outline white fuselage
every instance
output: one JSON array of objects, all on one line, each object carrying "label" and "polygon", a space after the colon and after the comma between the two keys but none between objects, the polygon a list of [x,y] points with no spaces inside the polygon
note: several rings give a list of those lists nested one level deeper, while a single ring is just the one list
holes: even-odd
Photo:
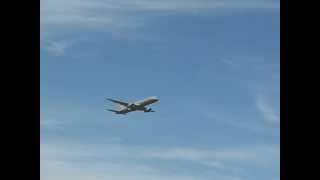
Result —
[{"label": "white fuselage", "polygon": [[149,97],[140,101],[137,101],[133,103],[128,104],[128,106],[120,105],[119,108],[120,113],[125,113],[133,111],[143,111],[147,112],[152,110],[145,107],[145,106],[149,105],[158,101],[159,101],[159,99],[155,97]]}]

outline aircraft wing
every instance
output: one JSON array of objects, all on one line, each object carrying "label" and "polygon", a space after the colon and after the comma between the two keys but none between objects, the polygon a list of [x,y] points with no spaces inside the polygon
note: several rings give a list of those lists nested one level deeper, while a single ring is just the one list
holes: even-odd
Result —
[{"label": "aircraft wing", "polygon": [[109,111],[113,112],[118,113],[118,111],[110,109],[106,109]]},{"label": "aircraft wing", "polygon": [[124,106],[128,106],[129,103],[124,102],[116,100],[115,100],[108,98],[108,100],[113,102]]}]

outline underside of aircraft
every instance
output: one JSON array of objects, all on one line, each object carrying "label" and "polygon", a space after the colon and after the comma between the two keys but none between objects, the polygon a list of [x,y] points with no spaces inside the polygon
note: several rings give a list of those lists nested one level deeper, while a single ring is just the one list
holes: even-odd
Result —
[{"label": "underside of aircraft", "polygon": [[146,106],[156,102],[160,100],[158,98],[153,96],[154,97],[149,97],[140,101],[137,101],[133,103],[126,102],[112,99],[109,98],[107,99],[115,104],[115,109],[107,109],[107,110],[115,113],[116,114],[122,114],[124,115],[128,113],[128,112],[137,111],[150,112],[155,112],[154,110]]}]

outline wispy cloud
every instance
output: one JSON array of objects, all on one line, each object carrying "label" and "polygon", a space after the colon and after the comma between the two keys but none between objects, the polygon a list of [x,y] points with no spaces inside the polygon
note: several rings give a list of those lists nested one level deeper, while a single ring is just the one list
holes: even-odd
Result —
[{"label": "wispy cloud", "polygon": [[43,39],[42,44],[41,48],[42,47],[45,50],[57,56],[61,56],[61,55],[65,54],[66,50],[71,47],[74,43],[73,41],[67,41],[63,40],[59,41],[44,41]]},{"label": "wispy cloud", "polygon": [[267,2],[268,1],[256,1],[248,0],[240,2],[233,0],[214,0],[216,1],[208,0],[164,0],[160,1],[150,0],[133,0],[127,1],[129,0],[122,1],[122,2],[127,5],[125,7],[140,9],[145,10],[143,9],[160,10],[176,10],[176,11],[180,10],[189,11],[193,9],[213,9],[217,8],[244,9],[257,8],[270,9],[277,8],[277,4],[271,1]]},{"label": "wispy cloud", "polygon": [[59,121],[55,119],[45,119],[41,118],[40,123],[41,128],[46,129],[52,129],[59,130],[63,129],[63,126],[60,121]]},{"label": "wispy cloud", "polygon": [[148,179],[159,180],[163,179],[174,180],[189,180],[202,179],[186,175],[181,175],[178,173],[163,172],[149,165],[136,163],[130,161],[130,158],[136,158],[135,152],[137,151],[131,152],[131,148],[128,149],[123,147],[122,148],[115,146],[102,146],[96,147],[91,144],[86,146],[80,144],[68,143],[52,143],[54,144],[47,143],[45,144],[41,143],[41,180],[70,179],[76,179],[81,180],[88,179],[93,180],[110,179],[117,180]]},{"label": "wispy cloud", "polygon": [[72,179],[83,180],[103,180],[107,179],[118,180],[138,180],[142,179],[159,180],[167,179],[168,180],[194,180],[198,179],[191,176],[170,174],[166,174],[158,171],[147,166],[136,165],[120,164],[110,162],[106,162],[102,164],[98,163],[86,162],[74,162],[66,160],[60,159],[55,160],[42,160],[40,163],[44,165],[41,168],[41,180],[68,180]]},{"label": "wispy cloud", "polygon": [[[261,10],[274,11],[279,9],[279,2],[275,1],[249,0],[241,1],[241,2],[234,0],[218,0],[214,1],[208,0],[163,0],[159,1],[151,0],[92,0],[70,0],[66,1],[58,0],[42,0],[41,5],[41,28],[42,34],[49,33],[45,31],[54,31],[58,28],[73,29],[82,28],[103,27],[103,31],[109,31],[114,32],[126,30],[133,30],[145,25],[149,21],[147,20],[155,16],[151,12],[163,11],[167,11],[189,13],[206,11],[211,13],[224,12],[233,12],[238,10],[261,11]],[[148,12],[148,16],[141,15]]]},{"label": "wispy cloud", "polygon": [[[177,180],[184,179],[204,179],[201,176],[181,174],[177,173],[173,174],[163,168],[147,163],[151,160],[156,161],[160,161],[171,164],[177,161],[185,161],[185,164],[192,163],[196,163],[200,166],[206,166],[218,170],[223,169],[230,173],[228,170],[234,170],[232,163],[241,163],[255,165],[267,165],[278,160],[279,147],[274,145],[268,146],[264,145],[241,148],[233,148],[210,150],[206,150],[194,148],[176,147],[155,147],[114,144],[96,144],[90,143],[85,145],[73,142],[59,141],[48,141],[41,143],[41,173],[44,177],[43,180],[49,180],[57,178],[61,179],[76,178],[91,177],[94,179],[167,179]],[[234,179],[228,174],[220,174],[219,177],[223,179]],[[67,173],[68,171],[73,173]]]},{"label": "wispy cloud", "polygon": [[144,146],[125,145],[121,144],[107,143],[96,144],[92,143],[82,144],[69,141],[50,141],[45,143],[43,142],[41,143],[41,147],[44,157],[51,158],[55,159],[57,155],[61,157],[94,158],[96,157],[101,158],[123,158],[135,160],[148,159],[171,160],[197,161],[220,160],[229,160],[233,161],[244,160],[248,160],[254,162],[258,162],[257,158],[258,159],[268,160],[261,157],[260,154],[264,151],[272,150],[276,150],[277,146],[268,146],[264,145],[258,146],[239,148],[230,148],[210,149],[202,149],[183,147],[166,147],[162,146],[160,147],[150,146],[152,147]]},{"label": "wispy cloud", "polygon": [[266,120],[271,123],[273,123],[278,124],[280,121],[279,112],[280,111],[276,109],[275,106],[271,105],[270,103],[265,96],[261,95],[258,95],[256,99],[256,104],[257,108],[261,113],[265,119]]},{"label": "wispy cloud", "polygon": [[228,113],[216,112],[212,112],[208,114],[207,113],[207,118],[211,119],[216,122],[219,123],[232,127],[232,128],[241,129],[251,132],[259,134],[263,133],[267,130],[265,125],[262,123],[258,121],[254,120],[250,118],[241,118],[235,114],[236,115],[232,115]]},{"label": "wispy cloud", "polygon": [[229,66],[237,66],[237,64],[229,58],[223,58],[219,59],[220,61],[221,62]]},{"label": "wispy cloud", "polygon": [[130,17],[125,10],[125,6],[119,4],[115,1],[111,1],[95,0],[91,1],[85,0],[70,0],[66,1],[58,0],[55,1],[51,0],[44,0],[41,4],[41,26],[45,32],[45,30],[50,31],[50,29],[45,27],[60,26],[74,26],[74,28],[79,28],[79,26],[87,28],[90,27],[103,27],[116,28],[120,27],[122,28],[134,26],[138,26],[138,22],[129,21]]},{"label": "wispy cloud", "polygon": [[209,165],[222,166],[222,162],[239,162],[246,161],[250,164],[251,163],[256,164],[262,163],[266,163],[269,161],[267,158],[261,157],[262,154],[274,156],[277,151],[277,146],[270,146],[262,145],[260,146],[245,147],[243,148],[239,147],[235,148],[224,148],[207,150],[194,148],[178,148],[180,147],[170,148],[147,149],[144,151],[142,151],[145,158],[152,158],[164,160],[180,160],[197,162],[200,164],[205,164]]},{"label": "wispy cloud", "polygon": [[41,16],[40,20],[41,36],[41,40],[50,42],[42,45],[44,50],[57,56],[63,55],[68,47],[73,44],[66,41],[72,37],[67,38],[63,37],[64,41],[53,41],[55,36],[68,35],[72,36],[74,32],[79,32],[85,30],[96,30],[101,31],[115,37],[133,41],[140,40],[151,39],[151,41],[158,40],[155,36],[151,37],[147,36],[143,28],[147,27],[150,22],[154,22],[157,18],[157,12],[169,12],[190,14],[209,13],[233,13],[239,11],[255,11],[260,12],[264,11],[271,12],[278,12],[279,8],[279,1],[247,0],[239,2],[235,0],[163,0],[159,1],[153,0],[66,0],[42,0],[40,11]]},{"label": "wispy cloud", "polygon": [[[41,144],[41,180],[66,179],[77,179],[82,180],[90,178],[91,180],[106,179],[122,180],[143,179],[152,179],[156,180],[164,179],[175,180],[212,179],[212,177],[223,180],[230,180],[245,177],[251,172],[247,169],[242,167],[252,166],[267,167],[276,165],[279,158],[278,153],[280,148],[276,145],[250,145],[243,147],[221,147],[204,149],[192,146],[179,146],[129,145],[121,137],[105,137],[96,142],[81,139],[81,141],[64,139],[51,139],[47,136],[43,136]],[[67,121],[64,119],[76,119],[69,114],[61,116],[63,110],[69,113],[78,113],[78,117],[84,117],[83,111],[90,112],[89,119],[95,119],[92,114],[100,114],[90,108],[68,107],[60,106],[61,109],[57,108],[42,108],[42,127],[53,128],[61,126],[67,128],[68,124],[72,124],[72,128],[75,128],[75,123],[78,126],[87,126],[82,123],[98,123],[93,120],[88,121],[87,118],[81,123],[81,120]],[[200,168],[200,172],[186,173],[186,166],[197,169]],[[183,163],[185,167],[171,166],[174,164],[180,164]],[[204,177],[198,174],[205,174],[209,173],[208,177]],[[177,173],[172,173],[173,169]],[[107,121],[104,118],[103,122]]]}]

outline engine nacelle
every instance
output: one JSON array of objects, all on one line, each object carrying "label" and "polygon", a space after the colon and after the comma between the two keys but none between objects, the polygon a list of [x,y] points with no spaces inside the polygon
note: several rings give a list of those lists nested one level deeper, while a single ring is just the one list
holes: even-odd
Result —
[{"label": "engine nacelle", "polygon": [[136,107],[137,105],[133,103],[129,103],[127,107],[132,108]]},{"label": "engine nacelle", "polygon": [[151,108],[147,108],[143,111],[146,112],[154,112]]}]

